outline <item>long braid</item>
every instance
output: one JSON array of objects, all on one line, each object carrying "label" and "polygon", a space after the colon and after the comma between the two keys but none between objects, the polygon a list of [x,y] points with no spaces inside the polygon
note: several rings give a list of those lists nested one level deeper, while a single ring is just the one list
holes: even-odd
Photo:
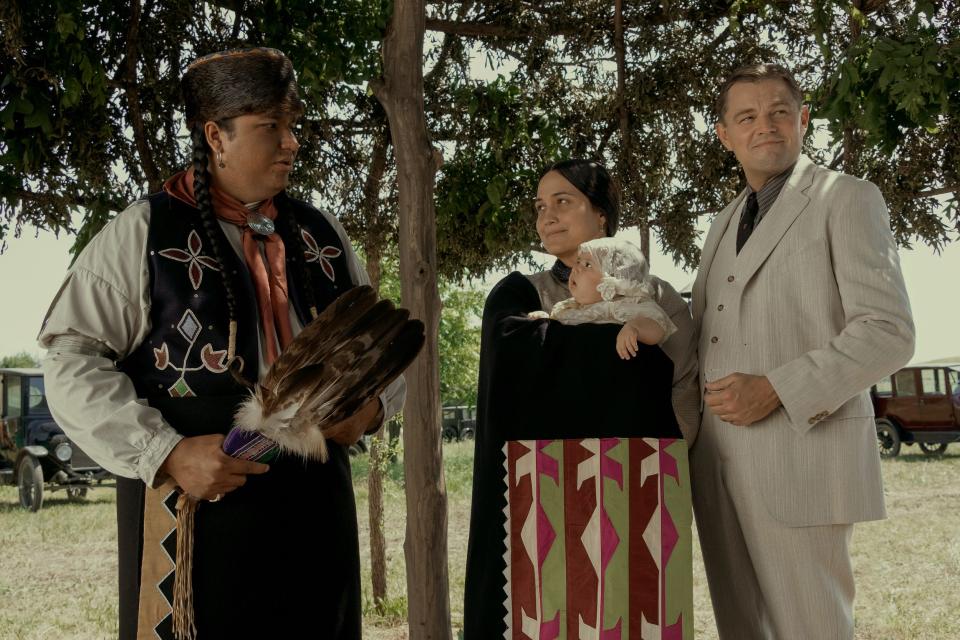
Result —
[{"label": "long braid", "polygon": [[[245,114],[282,112],[293,116],[302,115],[304,108],[298,94],[292,62],[278,50],[260,48],[219,52],[197,59],[189,65],[181,80],[186,122],[191,134],[195,201],[213,257],[218,263],[229,316],[229,333],[227,355],[227,368],[238,383],[247,387],[254,386],[241,375],[243,360],[236,355],[237,319],[236,277],[226,261],[218,222],[213,208],[210,189],[212,182],[208,167],[211,152],[204,135],[205,122],[215,122],[223,126],[233,118]],[[177,507],[177,531],[176,570],[172,619],[174,635],[182,639],[195,639],[197,634],[192,590],[194,513],[197,508],[197,500],[182,495]],[[254,365],[252,377],[255,381],[258,373]],[[297,263],[304,264],[302,254]],[[309,282],[309,273],[304,280]]]},{"label": "long braid", "polygon": [[308,250],[306,243],[301,233],[301,228],[291,213],[281,213],[278,217],[278,219],[282,218],[287,226],[289,235],[295,238],[297,245],[294,251],[294,261],[298,268],[305,290],[307,306],[311,315],[311,319],[316,318],[318,313],[311,272],[306,263],[305,256]]},{"label": "long braid", "polygon": [[228,271],[228,263],[223,259],[224,253],[220,243],[216,217],[213,209],[209,188],[211,180],[208,168],[209,152],[202,127],[194,126],[191,132],[194,179],[194,195],[206,236],[212,249],[214,257],[220,266],[219,270],[227,301],[229,320],[229,329],[227,365],[235,379],[246,387],[251,384],[244,379],[236,367],[241,362],[236,358],[237,308],[233,279]]}]

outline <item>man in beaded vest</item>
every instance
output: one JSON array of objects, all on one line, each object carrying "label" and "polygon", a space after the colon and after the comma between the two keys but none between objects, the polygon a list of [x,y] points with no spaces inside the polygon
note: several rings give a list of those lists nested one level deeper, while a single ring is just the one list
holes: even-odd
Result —
[{"label": "man in beaded vest", "polygon": [[299,145],[292,129],[303,110],[289,59],[271,48],[216,53],[191,63],[182,80],[194,165],[166,181],[164,190],[132,204],[96,236],[76,261],[50,308],[39,341],[49,351],[43,363],[52,412],[68,434],[103,466],[118,475],[118,537],[120,556],[120,638],[173,637],[172,610],[176,537],[175,505],[180,491],[201,500],[194,527],[193,590],[196,632],[198,638],[286,637],[361,638],[358,530],[346,447],[401,408],[405,389],[402,377],[352,417],[333,428],[326,464],[282,455],[268,465],[228,457],[220,447],[246,390],[241,381],[255,382],[300,329],[344,291],[368,279],[337,219],[284,193]]},{"label": "man in beaded vest", "polygon": [[913,353],[914,328],[884,199],[875,184],[818,166],[800,152],[810,113],[791,73],[777,64],[742,67],[729,77],[718,95],[716,131],[722,144],[736,155],[748,185],[714,220],[705,241],[700,267],[693,289],[693,319],[700,329],[699,352],[703,413],[698,439],[691,451],[691,477],[697,525],[720,637],[724,639],[853,639],[854,578],[848,549],[854,523],[885,517],[880,467],[869,387],[907,362]]}]

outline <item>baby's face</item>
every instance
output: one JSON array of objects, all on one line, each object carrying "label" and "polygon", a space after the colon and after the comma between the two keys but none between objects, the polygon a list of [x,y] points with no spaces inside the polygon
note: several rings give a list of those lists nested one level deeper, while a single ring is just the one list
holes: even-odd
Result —
[{"label": "baby's face", "polygon": [[600,302],[602,298],[597,288],[603,277],[602,272],[598,269],[596,260],[592,254],[580,252],[577,257],[576,262],[572,269],[569,280],[569,288],[574,299],[579,303],[585,305]]}]

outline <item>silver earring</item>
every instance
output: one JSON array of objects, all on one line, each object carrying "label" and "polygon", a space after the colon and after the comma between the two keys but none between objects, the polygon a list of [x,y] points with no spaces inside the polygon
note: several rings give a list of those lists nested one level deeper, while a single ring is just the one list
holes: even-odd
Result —
[{"label": "silver earring", "polygon": [[218,163],[218,167],[221,169],[225,168],[225,164],[224,164],[222,156],[222,152],[218,151],[217,154]]}]

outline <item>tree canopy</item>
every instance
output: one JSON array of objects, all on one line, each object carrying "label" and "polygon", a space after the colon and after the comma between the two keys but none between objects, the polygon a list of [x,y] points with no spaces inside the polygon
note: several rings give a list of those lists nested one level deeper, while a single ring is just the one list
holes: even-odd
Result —
[{"label": "tree canopy", "polygon": [[[781,60],[797,72],[821,131],[808,137],[809,150],[823,162],[877,182],[889,203],[896,237],[903,245],[917,239],[939,248],[959,226],[955,192],[960,184],[960,15],[954,2],[816,1],[812,3],[737,1],[649,3],[544,2],[533,5],[512,0],[436,1],[428,4],[424,87],[429,131],[444,157],[436,189],[439,269],[447,276],[462,277],[513,264],[536,244],[528,207],[542,167],[564,156],[588,156],[604,162],[619,176],[624,196],[623,224],[648,226],[664,249],[691,268],[698,260],[695,224],[699,215],[716,211],[742,184],[734,159],[715,140],[711,105],[722,77],[747,61]],[[276,46],[293,59],[308,107],[300,132],[303,144],[292,184],[297,195],[314,196],[340,216],[352,237],[364,247],[396,238],[395,172],[386,119],[367,82],[380,74],[380,54],[390,12],[390,2],[289,0],[264,2],[16,0],[0,7],[3,46],[0,59],[0,239],[17,233],[23,223],[78,233],[77,249],[115,213],[188,162],[177,80],[193,56],[241,44]],[[84,214],[84,224],[73,230],[70,222],[75,211]],[[933,195],[949,196],[942,209]]]},{"label": "tree canopy", "polygon": [[0,368],[34,368],[40,366],[38,356],[22,350],[21,352],[0,357]]}]

